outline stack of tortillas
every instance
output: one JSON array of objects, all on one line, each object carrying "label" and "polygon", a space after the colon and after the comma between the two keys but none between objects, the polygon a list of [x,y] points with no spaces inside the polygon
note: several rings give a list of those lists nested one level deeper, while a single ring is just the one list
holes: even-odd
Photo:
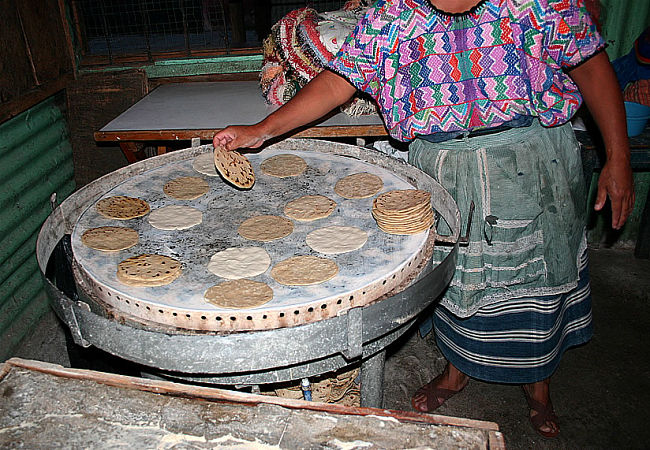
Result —
[{"label": "stack of tortillas", "polygon": [[373,202],[372,214],[376,221],[380,229],[389,234],[416,234],[427,230],[433,225],[434,219],[433,210],[431,206],[431,193],[420,190],[412,189],[410,190],[396,190],[387,192],[377,197]]}]

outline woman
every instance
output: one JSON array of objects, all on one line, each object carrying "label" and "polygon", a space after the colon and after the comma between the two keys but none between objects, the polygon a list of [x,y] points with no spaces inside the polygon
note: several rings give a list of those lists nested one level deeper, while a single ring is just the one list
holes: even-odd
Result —
[{"label": "woman", "polygon": [[[549,395],[550,378],[566,348],[587,342],[592,335],[590,295],[586,266],[585,195],[577,142],[568,122],[584,99],[603,136],[608,159],[600,175],[595,210],[601,210],[609,197],[612,209],[612,227],[620,229],[633,208],[634,196],[623,104],[614,73],[603,50],[604,44],[580,0],[539,0],[531,3],[514,0],[379,0],[360,22],[331,64],[288,103],[255,126],[231,126],[215,134],[214,143],[230,149],[253,147],[317,119],[349,99],[357,88],[375,97],[391,136],[409,143],[409,161],[431,175],[453,195],[464,217],[472,200],[478,205],[470,235],[470,244],[459,253],[456,273],[434,314],[437,343],[449,363],[443,373],[417,391],[411,401],[415,409],[429,413],[466,386],[470,377],[493,382],[521,384],[528,401],[532,425],[542,436],[553,437],[560,433]],[[437,249],[434,258],[444,259],[444,249]]]}]

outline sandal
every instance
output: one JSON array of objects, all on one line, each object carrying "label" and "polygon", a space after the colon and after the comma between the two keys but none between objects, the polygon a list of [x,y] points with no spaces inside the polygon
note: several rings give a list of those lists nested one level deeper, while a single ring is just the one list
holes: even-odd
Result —
[{"label": "sandal", "polygon": [[[522,386],[529,408],[534,414],[530,418],[531,425],[537,433],[546,438],[554,438],[560,433],[558,418],[554,412],[550,397],[548,403],[545,405],[537,401],[531,397],[523,386]],[[554,427],[548,426],[552,430],[546,431],[540,428],[548,423],[553,423]]]},{"label": "sandal", "polygon": [[[426,413],[432,412],[441,406],[448,399],[462,391],[468,383],[467,383],[457,390],[453,390],[442,388],[438,388],[434,387],[439,379],[444,375],[444,371],[443,374],[438,375],[435,379],[418,389],[411,399],[411,403],[414,409],[421,412]],[[420,399],[423,395],[426,402],[426,408],[417,407],[416,399]]]}]

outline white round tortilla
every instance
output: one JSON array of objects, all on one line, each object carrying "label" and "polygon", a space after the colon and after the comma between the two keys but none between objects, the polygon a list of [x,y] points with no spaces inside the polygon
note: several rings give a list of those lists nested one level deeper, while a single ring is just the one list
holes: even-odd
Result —
[{"label": "white round tortilla", "polygon": [[364,246],[368,237],[366,232],[356,227],[346,226],[330,226],[317,229],[306,235],[306,243],[314,250],[320,253],[327,254],[340,254],[356,250]]},{"label": "white round tortilla", "polygon": [[155,228],[163,230],[180,230],[187,229],[202,223],[202,212],[196,208],[180,205],[170,205],[155,210],[150,213],[148,217],[149,223]]},{"label": "white round tortilla", "polygon": [[208,265],[208,270],[218,276],[228,279],[238,279],[252,277],[256,276],[265,272],[270,265],[271,261],[270,257],[266,250],[260,247],[232,247],[217,253],[213,255]]},{"label": "white round tortilla", "polygon": [[194,159],[192,165],[195,170],[200,173],[210,176],[216,177],[218,174],[215,167],[213,154],[211,153],[205,153],[198,156]]}]

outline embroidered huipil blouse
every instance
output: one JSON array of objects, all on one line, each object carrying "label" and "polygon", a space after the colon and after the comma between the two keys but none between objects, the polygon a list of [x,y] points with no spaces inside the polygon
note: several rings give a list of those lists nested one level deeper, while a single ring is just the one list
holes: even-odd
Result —
[{"label": "embroidered huipil blouse", "polygon": [[519,122],[529,116],[536,116],[545,127],[567,122],[583,102],[577,88],[565,71],[581,63],[605,47],[581,0],[483,0],[465,14],[447,14],[433,8],[427,0],[378,0],[359,23],[328,67],[344,76],[359,89],[368,93],[377,100],[390,135],[403,142],[437,133],[475,130]]}]

